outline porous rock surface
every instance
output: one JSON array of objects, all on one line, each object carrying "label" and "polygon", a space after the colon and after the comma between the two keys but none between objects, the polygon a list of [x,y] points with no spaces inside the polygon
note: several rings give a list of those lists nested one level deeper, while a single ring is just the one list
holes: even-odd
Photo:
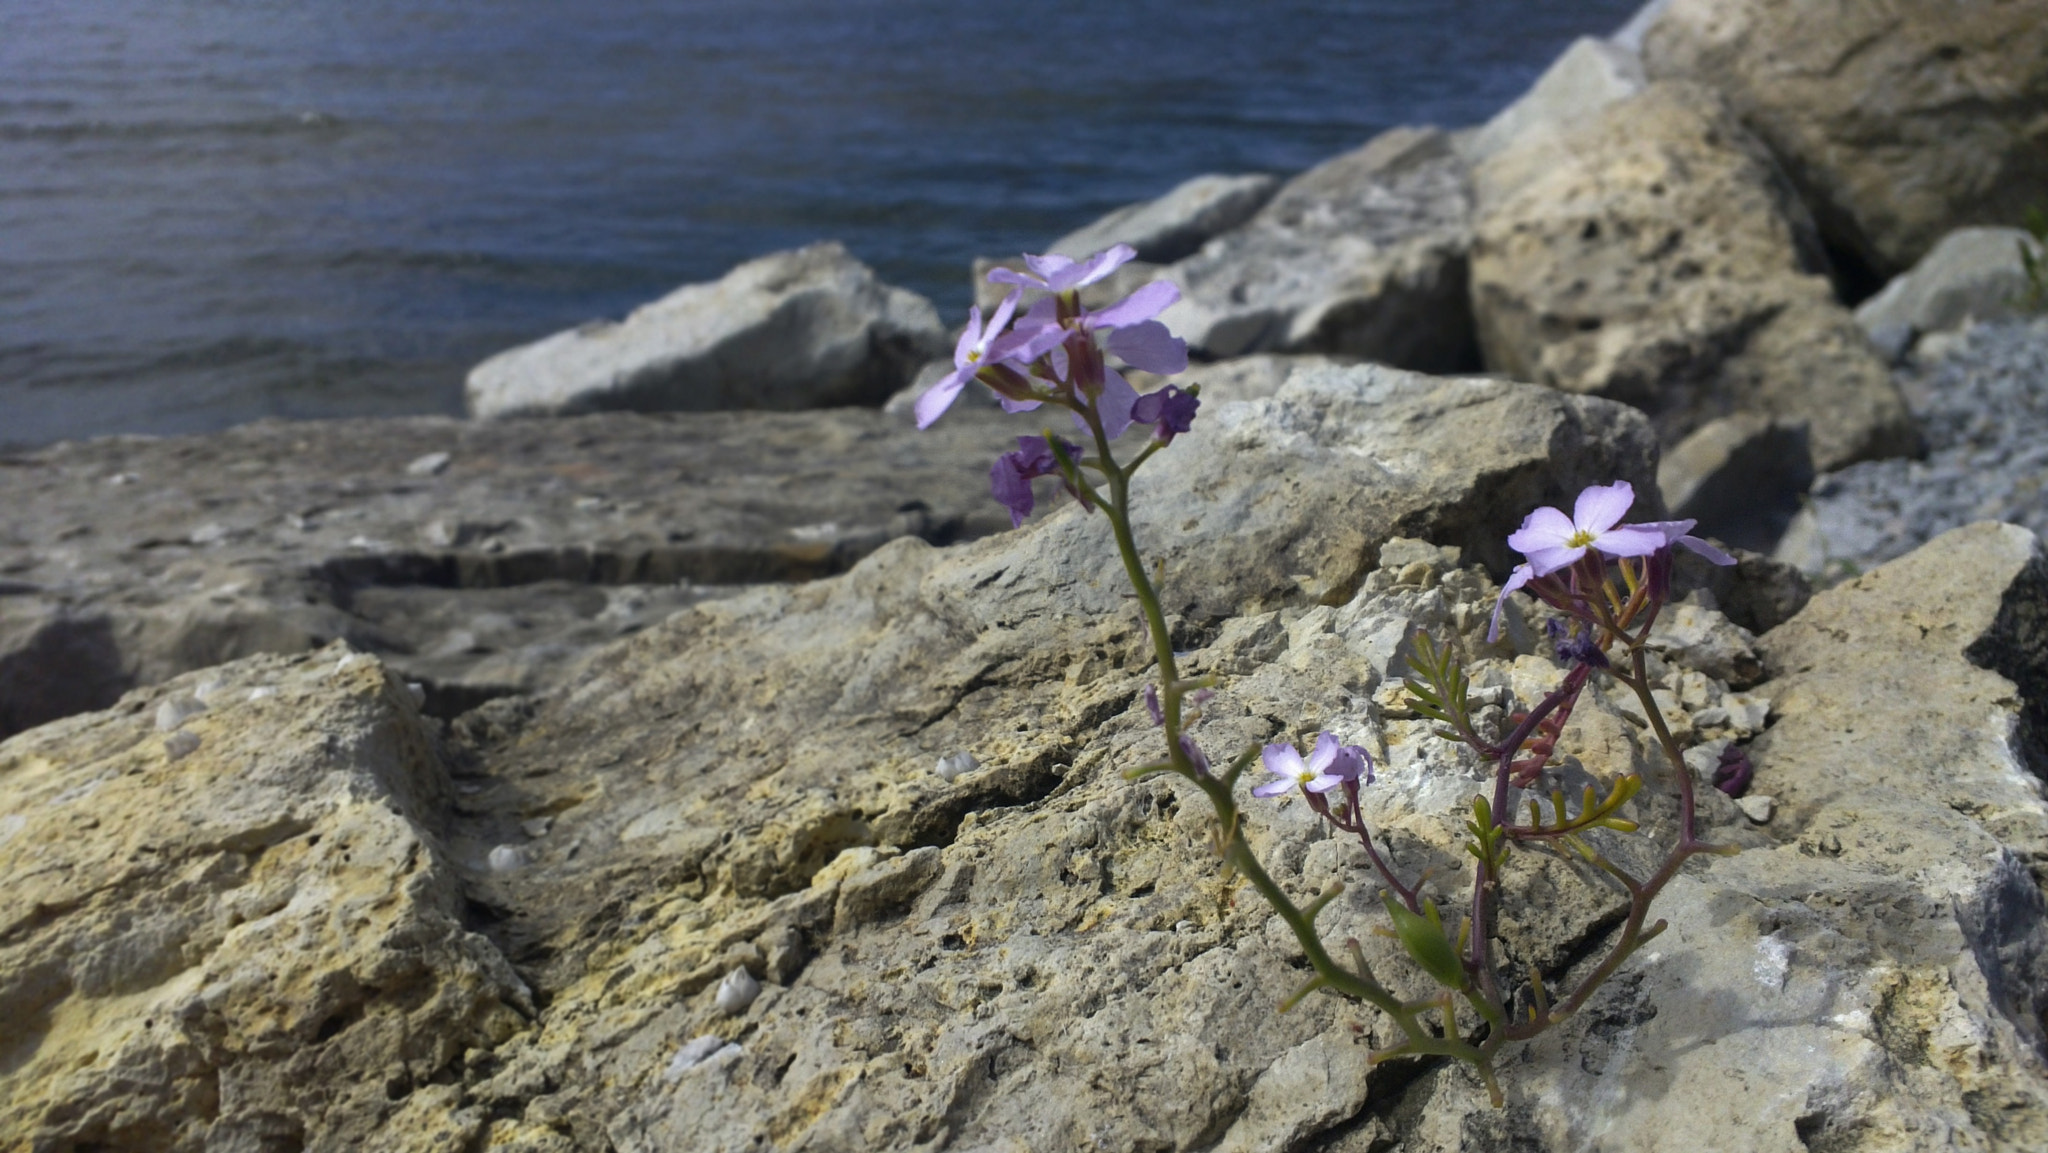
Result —
[{"label": "porous rock surface", "polygon": [[1290,179],[1255,216],[1159,274],[1179,285],[1184,297],[1160,318],[1194,349],[1215,359],[1260,352],[1325,353],[1437,373],[1476,367],[1466,295],[1466,252],[1470,242],[1468,166],[1443,131],[1396,129]]},{"label": "porous rock surface", "polygon": [[[1658,707],[1681,740],[1706,751],[1746,741],[1779,812],[1762,826],[1715,791],[1701,794],[1705,834],[1745,852],[1692,865],[1658,907],[1673,926],[1570,1023],[1508,1059],[1500,1112],[1462,1069],[1365,1058],[1391,1039],[1376,1015],[1324,995],[1275,1014],[1304,973],[1293,941],[1253,894],[1218,877],[1202,798],[1173,780],[1125,781],[1158,741],[1139,698],[1150,662],[1103,520],[1069,505],[1020,531],[945,550],[899,539],[836,577],[705,601],[611,646],[557,690],[488,704],[456,721],[438,752],[398,685],[364,657],[251,658],[0,745],[0,852],[112,861],[129,818],[76,821],[56,792],[102,775],[101,731],[142,769],[98,786],[140,788],[212,765],[355,756],[395,800],[372,814],[438,879],[456,870],[465,924],[403,982],[476,991],[423,1002],[480,1027],[446,1026],[461,1052],[348,1067],[351,1108],[291,1108],[263,1122],[276,1147],[549,1150],[793,1149],[1536,1150],[2038,1148],[2048,1119],[2039,1041],[2041,897],[2036,878],[2048,827],[2025,733],[2044,696],[2040,545],[2021,529],[1974,528],[1817,600],[1806,615],[1759,639],[1699,602],[1671,606],[1652,639]],[[1625,407],[1530,386],[1324,365],[1296,368],[1268,399],[1218,407],[1139,476],[1140,544],[1157,560],[1188,672],[1222,678],[1196,732],[1215,754],[1328,728],[1368,746],[1380,765],[1366,807],[1398,869],[1456,892],[1465,806],[1485,776],[1404,709],[1398,685],[1414,629],[1426,628],[1469,653],[1485,724],[1535,700],[1560,673],[1536,642],[1544,611],[1517,597],[1501,644],[1483,640],[1497,588],[1466,560],[1505,561],[1501,539],[1533,504],[1560,502],[1591,479],[1630,478],[1654,517],[1651,428]],[[1363,855],[1291,801],[1250,807],[1247,834],[1282,882],[1304,898],[1339,879],[1351,886],[1321,920],[1333,940],[1356,934],[1380,974],[1416,994],[1424,984],[1384,938]],[[1531,852],[1513,859],[1499,947],[1561,986],[1595,957],[1621,903],[1598,879]],[[47,1038],[15,1063],[10,1140],[31,1141],[98,1109],[175,1129],[187,1109],[42,1055]],[[1635,770],[1670,788],[1633,697],[1601,688],[1581,699],[1556,774],[1569,790]],[[297,1048],[310,1065],[354,1036],[390,1038],[384,983],[356,978],[371,993],[363,1017]],[[256,865],[339,849],[317,817],[282,827]],[[161,909],[153,891],[107,890],[100,909]],[[183,828],[184,810],[149,792],[150,820]],[[161,707],[211,677],[203,713]],[[56,1021],[91,1003],[70,989],[47,1002]],[[1667,832],[1670,809],[1645,794],[1638,817]],[[315,790],[358,779],[348,770],[292,779]],[[173,762],[164,743],[188,731],[201,743]],[[183,1016],[149,1019],[184,1046]],[[379,857],[397,892],[408,867]]]},{"label": "porous rock surface", "polygon": [[905,384],[925,361],[944,354],[952,345],[931,302],[914,293],[882,283],[838,242],[825,242],[744,262],[715,283],[689,285],[634,311],[622,322],[596,321],[493,356],[471,370],[464,389],[468,411],[476,417],[555,416],[608,410],[673,411],[812,408],[879,403]]},{"label": "porous rock surface", "polygon": [[1829,3],[1790,3],[1779,0],[1671,0],[1644,35],[1641,54],[1651,79],[1690,79],[1720,91],[1784,165],[1832,246],[1880,278],[1908,269],[1954,227],[2016,223],[2048,184],[2048,20],[2035,0],[1845,0]]},{"label": "porous rock surface", "polygon": [[1907,452],[1916,444],[1909,416],[1877,352],[1832,293],[1809,218],[1772,159],[1713,91],[1691,84],[1660,83],[1605,107],[1581,125],[1504,149],[1476,169],[1479,204],[1471,261],[1472,306],[1488,368],[1519,378],[1624,401],[1648,411],[1669,445],[1708,421],[1740,411],[1809,423],[1815,464],[1822,468]]},{"label": "porous rock surface", "polygon": [[[152,1150],[447,1149],[464,1123],[459,1083],[465,1059],[531,1027],[536,1005],[497,947],[467,926],[462,881],[434,830],[447,819],[455,793],[411,695],[374,660],[338,645],[312,655],[252,658],[132,695],[110,710],[55,722],[0,746],[0,1147],[27,1150]],[[206,706],[166,734],[162,720],[203,688]]]},{"label": "porous rock surface", "polygon": [[110,438],[10,455],[0,469],[0,499],[12,512],[0,530],[0,735],[111,703],[129,688],[256,652],[298,652],[344,638],[427,687],[431,711],[447,716],[503,692],[538,690],[566,674],[579,654],[716,591],[751,582],[802,579],[840,571],[888,539],[907,533],[943,543],[1009,527],[1006,515],[987,496],[988,462],[1018,431],[965,409],[922,435],[876,412],[605,414],[543,422],[461,422],[438,418],[254,424],[212,435],[168,439]]}]

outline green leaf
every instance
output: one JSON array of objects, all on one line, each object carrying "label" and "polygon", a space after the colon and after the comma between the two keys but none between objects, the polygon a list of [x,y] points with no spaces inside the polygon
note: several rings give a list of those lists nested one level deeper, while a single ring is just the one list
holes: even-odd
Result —
[{"label": "green leaf", "polygon": [[1395,934],[1408,954],[1439,984],[1456,992],[1467,988],[1468,979],[1457,953],[1444,933],[1439,912],[1433,902],[1423,901],[1424,914],[1418,914],[1401,905],[1389,894],[1382,892],[1382,900],[1395,925]]}]

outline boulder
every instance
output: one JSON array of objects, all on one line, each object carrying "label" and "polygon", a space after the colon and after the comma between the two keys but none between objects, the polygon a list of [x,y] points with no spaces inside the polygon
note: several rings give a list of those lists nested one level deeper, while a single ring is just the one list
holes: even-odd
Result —
[{"label": "boulder", "polygon": [[989,460],[1015,443],[1012,423],[964,410],[924,434],[869,410],[801,413],[602,414],[550,422],[465,422],[432,417],[254,425],[186,439],[110,438],[14,454],[0,470],[0,497],[15,509],[0,550],[0,736],[111,703],[127,689],[254,653],[306,651],[344,637],[426,687],[432,712],[447,717],[494,695],[535,690],[565,675],[579,654],[735,584],[808,579],[841,570],[891,537],[910,533],[943,543],[1008,528],[1008,516],[987,494]]},{"label": "boulder", "polygon": [[1878,355],[1846,310],[1834,302],[1805,213],[1770,158],[1711,91],[1684,85],[1660,84],[1607,107],[1585,125],[1499,152],[1475,172],[1481,198],[1472,256],[1472,303],[1488,367],[1511,376],[1625,401],[1649,412],[1669,445],[1713,418],[1743,411],[1809,424],[1815,465],[1831,469],[1858,459],[1904,453],[1918,444],[1907,410]]},{"label": "boulder", "polygon": [[[54,988],[38,977],[172,909],[200,908],[246,862],[244,923],[177,953],[226,966],[271,927],[304,935],[232,970],[274,978],[217,999],[219,1015],[150,1015],[66,989],[25,1059],[8,1053],[5,1142],[60,1147],[82,1113],[121,1114],[127,1146],[666,1151],[782,1148],[1533,1149],[2037,1148],[2048,1134],[2048,1083],[2037,1050],[2044,967],[2041,893],[2029,870],[2048,831],[2023,727],[2043,692],[2039,550],[2002,528],[1935,542],[1917,569],[1825,594],[1810,627],[1751,637],[1696,603],[1663,620],[1652,668],[1665,721],[1708,754],[1746,740],[1773,808],[1702,793],[1705,835],[1745,851],[1689,865],[1657,907],[1671,925],[1573,1019],[1503,1063],[1504,1110],[1453,1066],[1366,1060],[1388,1031],[1375,1014],[1326,995],[1274,1012],[1303,973],[1293,939],[1257,899],[1216,872],[1206,805],[1183,783],[1123,778],[1157,743],[1140,696],[1150,662],[1103,519],[1068,504],[1025,528],[948,550],[899,539],[837,576],[704,601],[611,645],[540,699],[490,701],[431,742],[398,684],[365,657],[251,658],[0,745],[0,864],[28,850],[118,871],[189,851],[182,886],[91,887],[85,902],[34,908],[0,988]],[[1217,406],[1139,476],[1139,542],[1157,561],[1187,673],[1219,678],[1197,732],[1214,754],[1330,729],[1373,750],[1379,770],[1363,804],[1396,868],[1457,890],[1463,819],[1483,776],[1400,702],[1410,636],[1424,627],[1466,652],[1488,723],[1530,703],[1559,673],[1535,648],[1543,609],[1514,597],[1503,644],[1484,641],[1497,587],[1479,568],[1533,503],[1558,503],[1590,479],[1630,478],[1653,518],[1650,427],[1624,406],[1511,382],[1430,380],[1381,367],[1299,368],[1267,399]],[[1291,799],[1249,806],[1243,829],[1279,881],[1301,897],[1346,882],[1319,922],[1409,996],[1427,984],[1386,939],[1364,856]],[[1499,948],[1559,984],[1599,953],[1619,904],[1600,877],[1532,852],[1512,857]],[[124,1084],[43,1038],[84,1036],[81,1010],[120,1011],[119,1029],[224,1080],[218,1122],[195,1100]],[[1633,697],[1597,689],[1580,700],[1553,772],[1572,791],[1623,771],[1661,772]],[[330,906],[308,927],[297,912],[355,845],[351,894],[381,875],[394,900],[337,907],[421,930],[347,938],[398,968],[356,973]],[[162,796],[232,764],[257,801]],[[361,989],[362,1016],[328,1022],[304,988]],[[432,918],[452,880],[481,941]],[[239,812],[291,814],[237,840]],[[95,782],[95,823],[74,819],[77,787]],[[1636,815],[1656,829],[1670,814],[1643,797]],[[200,743],[172,762],[164,742],[189,732]]]},{"label": "boulder", "polygon": [[1743,549],[1769,551],[1781,536],[1814,480],[1807,426],[1781,423],[1753,414],[1740,414],[1708,421],[1663,455],[1658,468],[1658,486],[1673,517],[1698,520],[1697,532]]},{"label": "boulder", "polygon": [[1475,166],[1513,146],[1530,146],[1538,137],[1555,141],[1561,134],[1587,122],[1607,106],[1635,95],[1647,85],[1637,53],[1610,41],[1581,36],[1544,73],[1528,91],[1471,135],[1461,138],[1460,150]]},{"label": "boulder", "polygon": [[1160,318],[1201,353],[1218,359],[1256,352],[1327,353],[1426,371],[1456,371],[1476,366],[1465,294],[1470,201],[1466,166],[1446,134],[1432,129],[1396,129],[1291,179],[1253,218],[1163,272],[1185,295]]},{"label": "boulder", "polygon": [[1193,254],[1213,237],[1241,225],[1269,201],[1281,184],[1278,178],[1267,174],[1211,175],[1193,177],[1158,198],[1122,207],[1054,242],[1047,250],[1081,260],[1121,242],[1134,247],[1138,261],[1166,265]]},{"label": "boulder", "polygon": [[1856,320],[1876,345],[1898,358],[1923,334],[1953,329],[1970,319],[1995,320],[2023,312],[2029,287],[2022,258],[2022,249],[2031,249],[2043,260],[2039,244],[2027,232],[2011,228],[1963,228],[1948,235],[1908,271],[1894,278],[1880,293],[1862,303],[1855,311]]},{"label": "boulder", "polygon": [[457,1148],[489,1122],[456,1088],[467,1060],[530,1028],[538,1006],[497,947],[469,928],[458,864],[438,833],[457,795],[409,693],[374,660],[337,646],[296,657],[257,657],[132,694],[109,710],[54,723],[0,745],[0,1021],[0,1142],[11,1148],[169,1150],[344,1148],[417,1150]]},{"label": "boulder", "polygon": [[596,321],[490,357],[470,372],[465,393],[469,412],[476,417],[553,416],[609,410],[653,412],[743,409],[796,409],[880,403],[905,384],[925,361],[946,354],[952,345],[929,300],[883,283],[835,241],[750,260],[714,283],[688,285],[631,313],[623,322]]},{"label": "boulder", "polygon": [[1781,162],[1807,202],[1828,242],[1850,266],[1860,265],[1877,283],[1917,262],[1957,226],[2014,223],[2048,186],[2048,21],[2035,3],[2002,0],[1857,0],[1826,4],[1754,0],[1672,0],[1643,37],[1643,62],[1652,79],[1686,79],[1720,91]]}]

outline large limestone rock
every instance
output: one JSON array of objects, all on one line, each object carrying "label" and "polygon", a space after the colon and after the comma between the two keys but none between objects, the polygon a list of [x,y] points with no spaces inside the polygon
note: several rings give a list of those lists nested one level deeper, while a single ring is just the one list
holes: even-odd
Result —
[{"label": "large limestone rock", "polygon": [[1269,201],[1282,182],[1267,174],[1225,175],[1210,174],[1189,179],[1158,198],[1123,207],[1055,241],[1048,250],[1080,260],[1119,243],[1132,245],[1139,261],[1157,264],[1171,263],[1193,254],[1208,240],[1243,223]]},{"label": "large limestone rock", "polygon": [[457,795],[410,695],[373,660],[339,646],[298,658],[259,657],[133,695],[111,710],[45,726],[0,745],[0,1146],[17,1150],[455,1149],[486,1120],[461,1100],[465,1063],[529,1027],[537,1006],[494,945],[468,928],[459,873],[436,832]]},{"label": "large limestone rock", "polygon": [[1777,0],[1672,0],[1643,38],[1643,60],[1652,79],[1691,79],[1718,89],[1782,162],[1831,243],[1880,278],[1905,270],[1958,225],[2015,223],[2048,185],[2048,19],[2033,0],[1843,0],[1833,3],[1790,3]]},{"label": "large limestone rock", "polygon": [[1397,129],[1291,179],[1253,219],[1159,274],[1180,286],[1184,298],[1161,317],[1195,349],[1217,359],[1259,352],[1328,353],[1426,371],[1457,371],[1475,366],[1465,291],[1470,201],[1466,165],[1445,134],[1435,130]]},{"label": "large limestone rock", "polygon": [[15,454],[0,471],[0,500],[14,510],[0,536],[0,735],[111,703],[129,688],[257,652],[301,652],[344,637],[428,688],[430,711],[446,716],[503,693],[540,689],[567,674],[579,654],[735,584],[806,579],[843,570],[887,540],[907,533],[943,543],[1008,528],[1007,514],[987,496],[989,460],[1015,443],[1012,425],[963,410],[924,434],[868,410],[802,413],[606,414],[544,422],[463,422],[440,418],[256,424],[208,436],[165,439],[111,438]]},{"label": "large limestone rock", "polygon": [[1529,147],[1538,137],[1555,142],[1560,135],[1590,120],[1607,106],[1635,95],[1647,85],[1641,62],[1635,51],[1610,41],[1583,36],[1571,44],[1526,93],[1471,134],[1459,140],[1459,149],[1476,165],[1512,147]]},{"label": "large limestone rock", "polygon": [[496,355],[471,370],[464,394],[472,416],[553,416],[606,410],[669,411],[808,408],[880,403],[905,384],[926,360],[945,354],[951,344],[929,300],[883,283],[839,244],[830,241],[749,261],[714,283],[689,285],[636,310],[620,323],[597,321]]},{"label": "large limestone rock", "polygon": [[[2044,687],[2039,547],[2000,528],[1939,542],[1894,579],[1834,590],[1813,607],[1815,627],[1754,638],[1700,605],[1676,606],[1652,639],[1660,711],[1709,763],[1723,741],[1753,741],[1758,787],[1781,798],[1764,824],[1712,790],[1701,796],[1707,835],[1746,850],[1689,867],[1658,908],[1673,926],[1570,1023],[1504,1064],[1502,1112],[1458,1069],[1404,1062],[1368,1067],[1384,1023],[1332,997],[1272,1012],[1302,976],[1292,940],[1253,895],[1218,878],[1201,798],[1170,781],[1126,782],[1157,740],[1140,699],[1149,660],[1102,521],[1069,505],[1023,530],[948,550],[898,540],[840,576],[704,602],[619,642],[542,700],[492,702],[452,727],[446,828],[392,815],[426,847],[415,860],[460,868],[462,908],[530,988],[532,1015],[509,1034],[425,1028],[469,1047],[424,1084],[322,1068],[322,1086],[372,1085],[388,1112],[328,1110],[317,1093],[265,1123],[307,1148],[668,1151],[762,1148],[1530,1150],[2039,1148],[2048,1116],[2034,1023],[2042,994],[2041,894],[2029,869],[2048,830],[2021,727]],[[1412,631],[1424,627],[1466,649],[1489,719],[1527,705],[1559,672],[1536,648],[1542,610],[1517,597],[1503,645],[1483,641],[1496,586],[1460,559],[1487,553],[1530,506],[1619,474],[1649,493],[1650,428],[1622,406],[1513,383],[1427,380],[1381,368],[1298,367],[1269,399],[1217,407],[1140,476],[1141,544],[1158,559],[1188,671],[1221,678],[1198,731],[1215,753],[1328,728],[1369,746],[1381,768],[1364,801],[1398,869],[1458,889],[1460,823],[1482,775],[1401,708],[1397,687]],[[229,764],[299,746],[238,708],[283,699],[341,738],[312,748],[396,780],[414,745],[349,739],[348,715],[412,721],[394,683],[328,655],[294,664],[263,657],[206,675],[233,686],[180,728],[203,738],[189,765],[247,729]],[[1302,895],[1349,883],[1321,921],[1335,938],[1358,935],[1379,973],[1416,994],[1424,984],[1383,938],[1363,856],[1290,801],[1250,808],[1245,829],[1282,883]],[[1619,904],[1597,877],[1530,853],[1514,858],[1500,949],[1560,983],[1598,951]],[[1658,765],[1632,697],[1596,690],[1580,702],[1557,771],[1565,788]],[[32,733],[39,777],[94,778],[94,747],[68,734],[143,730],[156,697]],[[6,1086],[21,1100],[51,1100],[77,1075],[43,1066]],[[327,1041],[388,1039],[394,1017],[376,1002]],[[128,1095],[137,1119],[183,1125],[177,1103]],[[407,893],[408,857],[364,861]],[[24,1145],[58,1131],[31,1117],[0,1140]],[[116,858],[88,827],[68,853]],[[64,818],[31,810],[42,845]],[[123,890],[98,907],[155,908]],[[251,682],[279,686],[281,698],[247,701]],[[1637,814],[1655,829],[1670,815],[1646,801]],[[261,1035],[236,1017],[222,1037]]]},{"label": "large limestone rock", "polygon": [[1741,411],[1810,424],[1814,463],[1825,470],[1860,458],[1901,454],[1916,444],[1908,413],[1881,359],[1846,310],[1834,302],[1805,213],[1765,152],[1711,91],[1663,83],[1608,106],[1586,125],[1500,152],[1475,172],[1482,198],[1472,256],[1473,306],[1489,368],[1522,378],[1624,401],[1648,411],[1668,444],[1714,418]]},{"label": "large limestone rock", "polygon": [[1995,320],[2020,313],[2025,307],[2029,287],[2021,252],[2033,251],[2038,259],[2048,259],[2030,234],[2014,228],[1966,228],[1947,235],[1925,257],[1856,309],[1855,318],[1877,345],[1896,356],[1905,352],[1922,335],[1953,329],[1970,320]]}]

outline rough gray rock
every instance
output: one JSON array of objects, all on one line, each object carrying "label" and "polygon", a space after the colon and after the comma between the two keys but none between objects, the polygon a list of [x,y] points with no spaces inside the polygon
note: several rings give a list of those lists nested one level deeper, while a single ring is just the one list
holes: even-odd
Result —
[{"label": "rough gray rock", "polygon": [[1555,143],[1562,134],[1588,121],[1605,107],[1639,93],[1647,84],[1637,53],[1608,40],[1580,37],[1560,56],[1525,94],[1459,143],[1461,152],[1476,165],[1512,147],[1531,147],[1539,137]]},{"label": "rough gray rock", "polygon": [[1649,411],[1668,445],[1715,417],[1748,411],[1809,424],[1815,463],[1824,468],[1908,451],[1916,444],[1910,419],[1879,355],[1830,292],[1805,213],[1765,152],[1712,92],[1695,86],[1660,84],[1608,106],[1583,126],[1505,150],[1478,168],[1481,201],[1472,258],[1473,307],[1488,367],[1516,377],[1625,401]]},{"label": "rough gray rock", "polygon": [[1902,356],[1921,335],[1956,328],[1969,319],[1994,320],[2021,313],[2028,286],[2021,257],[2022,245],[2039,253],[2039,247],[2025,231],[2011,228],[1968,228],[1950,233],[1910,270],[1896,277],[1879,293],[1856,308],[1856,319],[1876,344],[1896,358]]},{"label": "rough gray rock", "polygon": [[1909,268],[1950,231],[1964,225],[2011,224],[2048,188],[2048,23],[2037,3],[1990,0],[1867,0],[1822,4],[1753,0],[1672,0],[1643,38],[1643,58],[1650,78],[1695,80],[1721,91],[1785,166],[1833,247],[1880,278]]},{"label": "rough gray rock", "polygon": [[2005,520],[2048,534],[2048,388],[2048,317],[1974,325],[1959,334],[1940,334],[1922,342],[1912,361],[1901,370],[1902,390],[1911,401],[1931,450],[1923,460],[1868,461],[1819,477],[1806,507],[1792,522],[1776,549],[1776,557],[1811,574],[1840,577],[1903,554],[1949,529],[1983,519]]},{"label": "rough gray rock", "polygon": [[1658,467],[1658,484],[1673,517],[1698,520],[1698,532],[1741,548],[1764,551],[1776,545],[1815,478],[1807,427],[1772,420],[1753,414],[1741,414],[1708,421],[1663,455]]},{"label": "rough gray rock", "polygon": [[1180,286],[1184,298],[1160,318],[1195,349],[1217,359],[1255,352],[1327,353],[1426,371],[1458,371],[1476,366],[1465,294],[1470,202],[1466,166],[1445,134],[1435,130],[1397,129],[1291,179],[1255,217],[1160,274]]},{"label": "rough gray rock", "polygon": [[[432,711],[448,716],[493,695],[538,689],[566,674],[578,654],[734,584],[811,578],[838,571],[898,534],[945,542],[1008,528],[1008,517],[986,494],[989,460],[1014,443],[1015,427],[965,410],[922,435],[873,411],[610,415],[537,422],[470,423],[433,418],[252,425],[209,436],[170,439],[112,438],[12,455],[0,471],[0,499],[17,511],[0,530],[0,735],[111,703],[126,689],[256,652],[301,652],[340,637],[387,657],[406,679],[424,683]],[[446,453],[439,472],[412,471],[408,463]]]},{"label": "rough gray rock", "polygon": [[552,416],[608,410],[671,411],[811,408],[880,403],[905,384],[925,361],[945,354],[952,346],[929,300],[883,283],[835,241],[747,261],[714,283],[688,285],[631,313],[622,323],[594,322],[494,356],[471,370],[465,392],[469,412],[477,417]]},{"label": "rough gray rock", "polygon": [[[532,992],[532,1017],[504,1035],[469,1035],[459,1060],[380,1061],[402,1021],[432,1039],[494,986],[443,958],[492,955],[424,952],[404,983],[374,983],[364,1018],[280,1055],[196,1068],[314,1068],[310,1089],[265,1117],[263,1135],[321,1148],[583,1150],[932,1148],[1379,1149],[1797,1149],[1823,1138],[1870,1148],[2037,1149],[2048,1132],[2048,1086],[2030,1029],[2044,992],[2041,894],[2026,866],[2048,842],[2048,812],[2018,759],[2019,721],[2048,681],[2033,597],[2043,565],[2015,530],[1986,529],[1927,549],[1921,570],[1827,595],[1809,628],[1750,640],[1709,610],[1687,605],[1666,622],[1652,666],[1665,716],[1686,741],[1753,740],[1760,780],[1783,806],[1761,829],[1718,792],[1702,796],[1707,835],[1747,849],[1689,867],[1658,908],[1673,926],[1570,1023],[1503,1065],[1503,1112],[1457,1069],[1407,1062],[1367,1066],[1385,1023],[1332,997],[1272,1011],[1302,976],[1291,939],[1255,898],[1217,878],[1201,799],[1171,781],[1124,781],[1157,741],[1139,698],[1148,660],[1101,519],[1068,506],[1026,529],[947,551],[898,540],[836,577],[705,602],[621,641],[539,701],[494,701],[455,723],[444,780],[395,770],[433,747],[394,739],[424,728],[374,662],[256,658],[207,674],[234,686],[182,726],[204,744],[179,765],[387,765],[377,780],[423,780],[449,797],[446,827],[371,803],[362,815],[422,852],[362,859],[356,869],[397,889],[410,869],[459,869],[461,903]],[[1192,673],[1222,678],[1198,731],[1213,752],[1329,728],[1368,745],[1381,768],[1364,801],[1398,869],[1454,878],[1466,805],[1481,776],[1399,704],[1408,638],[1425,627],[1471,653],[1477,688],[1506,712],[1555,680],[1516,597],[1504,646],[1482,641],[1496,588],[1459,559],[1598,473],[1648,486],[1650,429],[1621,406],[1512,383],[1432,381],[1380,368],[1299,370],[1270,399],[1220,407],[1141,476],[1141,544],[1158,559]],[[83,825],[41,799],[52,781],[94,774],[97,733],[145,732],[158,697],[199,691],[188,681],[0,745],[0,862],[56,850],[115,869],[124,841],[181,818],[150,797]],[[66,990],[30,1058],[5,1066],[11,1142],[122,1109],[132,1128],[190,1126],[188,1103],[50,1069],[91,1026],[91,993]],[[1383,939],[1361,856],[1290,801],[1249,809],[1245,831],[1284,885],[1303,894],[1350,882],[1321,922],[1409,993],[1422,982]],[[1610,929],[1617,901],[1597,879],[1531,853],[1514,857],[1499,944],[1507,956],[1563,981]],[[1560,748],[1567,784],[1656,769],[1639,716],[1615,693],[1586,695]],[[343,839],[324,826],[280,832],[251,869],[308,901]],[[101,891],[95,915],[147,908],[173,928],[206,921],[150,889]],[[326,948],[272,951],[281,990],[337,970]],[[228,1017],[215,1048],[224,1053],[297,1009],[284,997],[273,1017]],[[741,971],[761,987],[740,1016],[721,1008],[719,985]],[[123,1025],[183,1053],[184,1017]],[[1757,649],[1779,679],[1743,692],[1723,677],[1754,678]],[[147,776],[114,776],[101,790],[150,788]],[[260,983],[238,1004],[272,1007]],[[249,702],[252,680],[281,694]]]},{"label": "rough gray rock", "polygon": [[1245,222],[1272,198],[1281,180],[1267,174],[1211,175],[1192,177],[1160,197],[1121,208],[1055,241],[1047,250],[1081,260],[1121,242],[1133,246],[1137,260],[1154,264],[1168,264],[1193,254],[1210,239]]}]

